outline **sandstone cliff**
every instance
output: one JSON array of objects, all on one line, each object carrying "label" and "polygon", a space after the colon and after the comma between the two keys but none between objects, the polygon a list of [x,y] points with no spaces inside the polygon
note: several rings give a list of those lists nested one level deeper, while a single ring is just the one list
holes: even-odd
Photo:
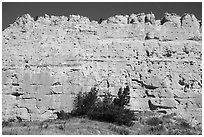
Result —
[{"label": "sandstone cliff", "polygon": [[50,118],[56,118],[56,115],[52,113],[60,110],[71,111],[73,98],[79,91],[88,92],[92,86],[98,85],[101,93],[109,91],[113,94],[117,94],[118,88],[128,85],[131,87],[131,109],[150,110],[149,99],[153,105],[162,106],[167,106],[172,109],[162,109],[169,113],[175,112],[188,119],[197,123],[201,122],[202,102],[202,50],[201,24],[193,14],[185,14],[181,16],[174,14],[165,13],[164,17],[160,20],[155,20],[154,14],[142,14],[122,15],[118,15],[99,22],[89,20],[88,18],[77,15],[63,16],[46,16],[34,19],[28,13],[16,19],[16,21],[3,31],[2,62],[2,112],[2,116],[4,120],[18,116],[26,120],[42,120]]}]

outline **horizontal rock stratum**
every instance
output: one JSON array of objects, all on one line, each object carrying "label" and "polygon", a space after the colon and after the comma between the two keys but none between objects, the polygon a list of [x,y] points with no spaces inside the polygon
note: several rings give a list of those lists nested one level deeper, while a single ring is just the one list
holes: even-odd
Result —
[{"label": "horizontal rock stratum", "polygon": [[48,16],[33,18],[28,14],[18,17],[15,22],[3,31],[2,46],[2,113],[3,120],[20,117],[24,120],[42,120],[56,118],[54,112],[62,110],[67,111],[71,111],[73,107],[73,99],[78,92],[87,92],[96,84],[100,90],[100,94],[110,91],[115,96],[119,88],[129,84],[131,92],[130,108],[136,110],[151,110],[150,103],[157,106],[166,106],[157,109],[165,110],[168,114],[174,112],[195,123],[201,123],[202,103],[202,50],[201,21],[197,20],[193,14],[185,14],[181,16],[174,14],[165,13],[164,17],[160,20],[155,20],[154,14],[142,14],[122,15],[117,15],[106,20],[94,21],[90,21],[89,18],[78,15],[62,16]]}]

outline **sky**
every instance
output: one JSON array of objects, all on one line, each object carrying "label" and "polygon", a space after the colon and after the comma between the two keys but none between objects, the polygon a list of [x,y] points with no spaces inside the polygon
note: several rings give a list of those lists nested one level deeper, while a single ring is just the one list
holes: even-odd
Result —
[{"label": "sky", "polygon": [[101,18],[106,19],[111,16],[118,15],[129,15],[133,13],[146,13],[146,14],[151,12],[155,14],[156,18],[157,19],[161,19],[163,16],[165,12],[174,13],[175,13],[181,16],[185,13],[191,13],[195,15],[198,19],[201,19],[202,15],[202,3],[200,2],[3,2],[2,5],[2,28],[3,30],[15,21],[17,17],[22,15],[26,13],[30,14],[33,17],[40,16],[44,16],[45,14],[52,15],[57,15],[55,16],[61,15],[68,16],[72,14],[78,14],[84,16],[89,17],[90,20],[94,20],[98,21]]}]

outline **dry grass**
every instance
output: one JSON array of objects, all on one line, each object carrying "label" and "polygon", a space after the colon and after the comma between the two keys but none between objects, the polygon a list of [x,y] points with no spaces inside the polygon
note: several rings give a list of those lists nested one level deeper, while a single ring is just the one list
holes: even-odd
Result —
[{"label": "dry grass", "polygon": [[3,127],[2,132],[3,135],[106,135],[118,134],[108,129],[109,125],[109,123],[94,121],[88,119],[82,118],[73,118],[69,120],[58,120],[39,122],[31,122],[13,123],[13,126]]},{"label": "dry grass", "polygon": [[193,127],[186,121],[173,115],[156,115],[152,113],[148,112],[141,112],[136,115],[138,119],[134,123],[134,125],[130,127],[124,126],[120,126],[110,123],[91,120],[87,118],[71,118],[67,120],[53,120],[41,122],[40,121],[28,122],[17,122],[3,123],[5,124],[2,129],[2,134],[5,135],[178,135],[176,134],[183,135],[195,135],[202,134],[202,126]]}]

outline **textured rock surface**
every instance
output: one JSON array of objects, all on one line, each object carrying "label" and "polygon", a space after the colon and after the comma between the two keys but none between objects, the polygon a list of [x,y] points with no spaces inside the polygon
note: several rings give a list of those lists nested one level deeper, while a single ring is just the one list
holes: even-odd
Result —
[{"label": "textured rock surface", "polygon": [[63,16],[50,16],[46,15],[35,20],[27,14],[20,17],[11,25],[3,31],[2,62],[2,93],[3,101],[2,107],[4,120],[18,116],[26,120],[43,120],[49,118],[57,118],[53,112],[61,110],[70,111],[72,108],[73,97],[80,91],[90,91],[91,86],[98,85],[100,92],[109,91],[113,94],[117,94],[119,88],[125,85],[129,85],[131,89],[131,109],[149,110],[148,99],[156,106],[167,106],[172,109],[164,109],[169,113],[174,112],[178,113],[185,118],[191,119],[197,123],[201,122],[202,103],[202,49],[201,25],[194,15],[190,14],[185,14],[181,17],[177,15],[166,13],[162,20],[155,20],[154,14],[143,14],[122,15],[117,15],[101,22],[91,21],[88,18],[77,15]]}]

